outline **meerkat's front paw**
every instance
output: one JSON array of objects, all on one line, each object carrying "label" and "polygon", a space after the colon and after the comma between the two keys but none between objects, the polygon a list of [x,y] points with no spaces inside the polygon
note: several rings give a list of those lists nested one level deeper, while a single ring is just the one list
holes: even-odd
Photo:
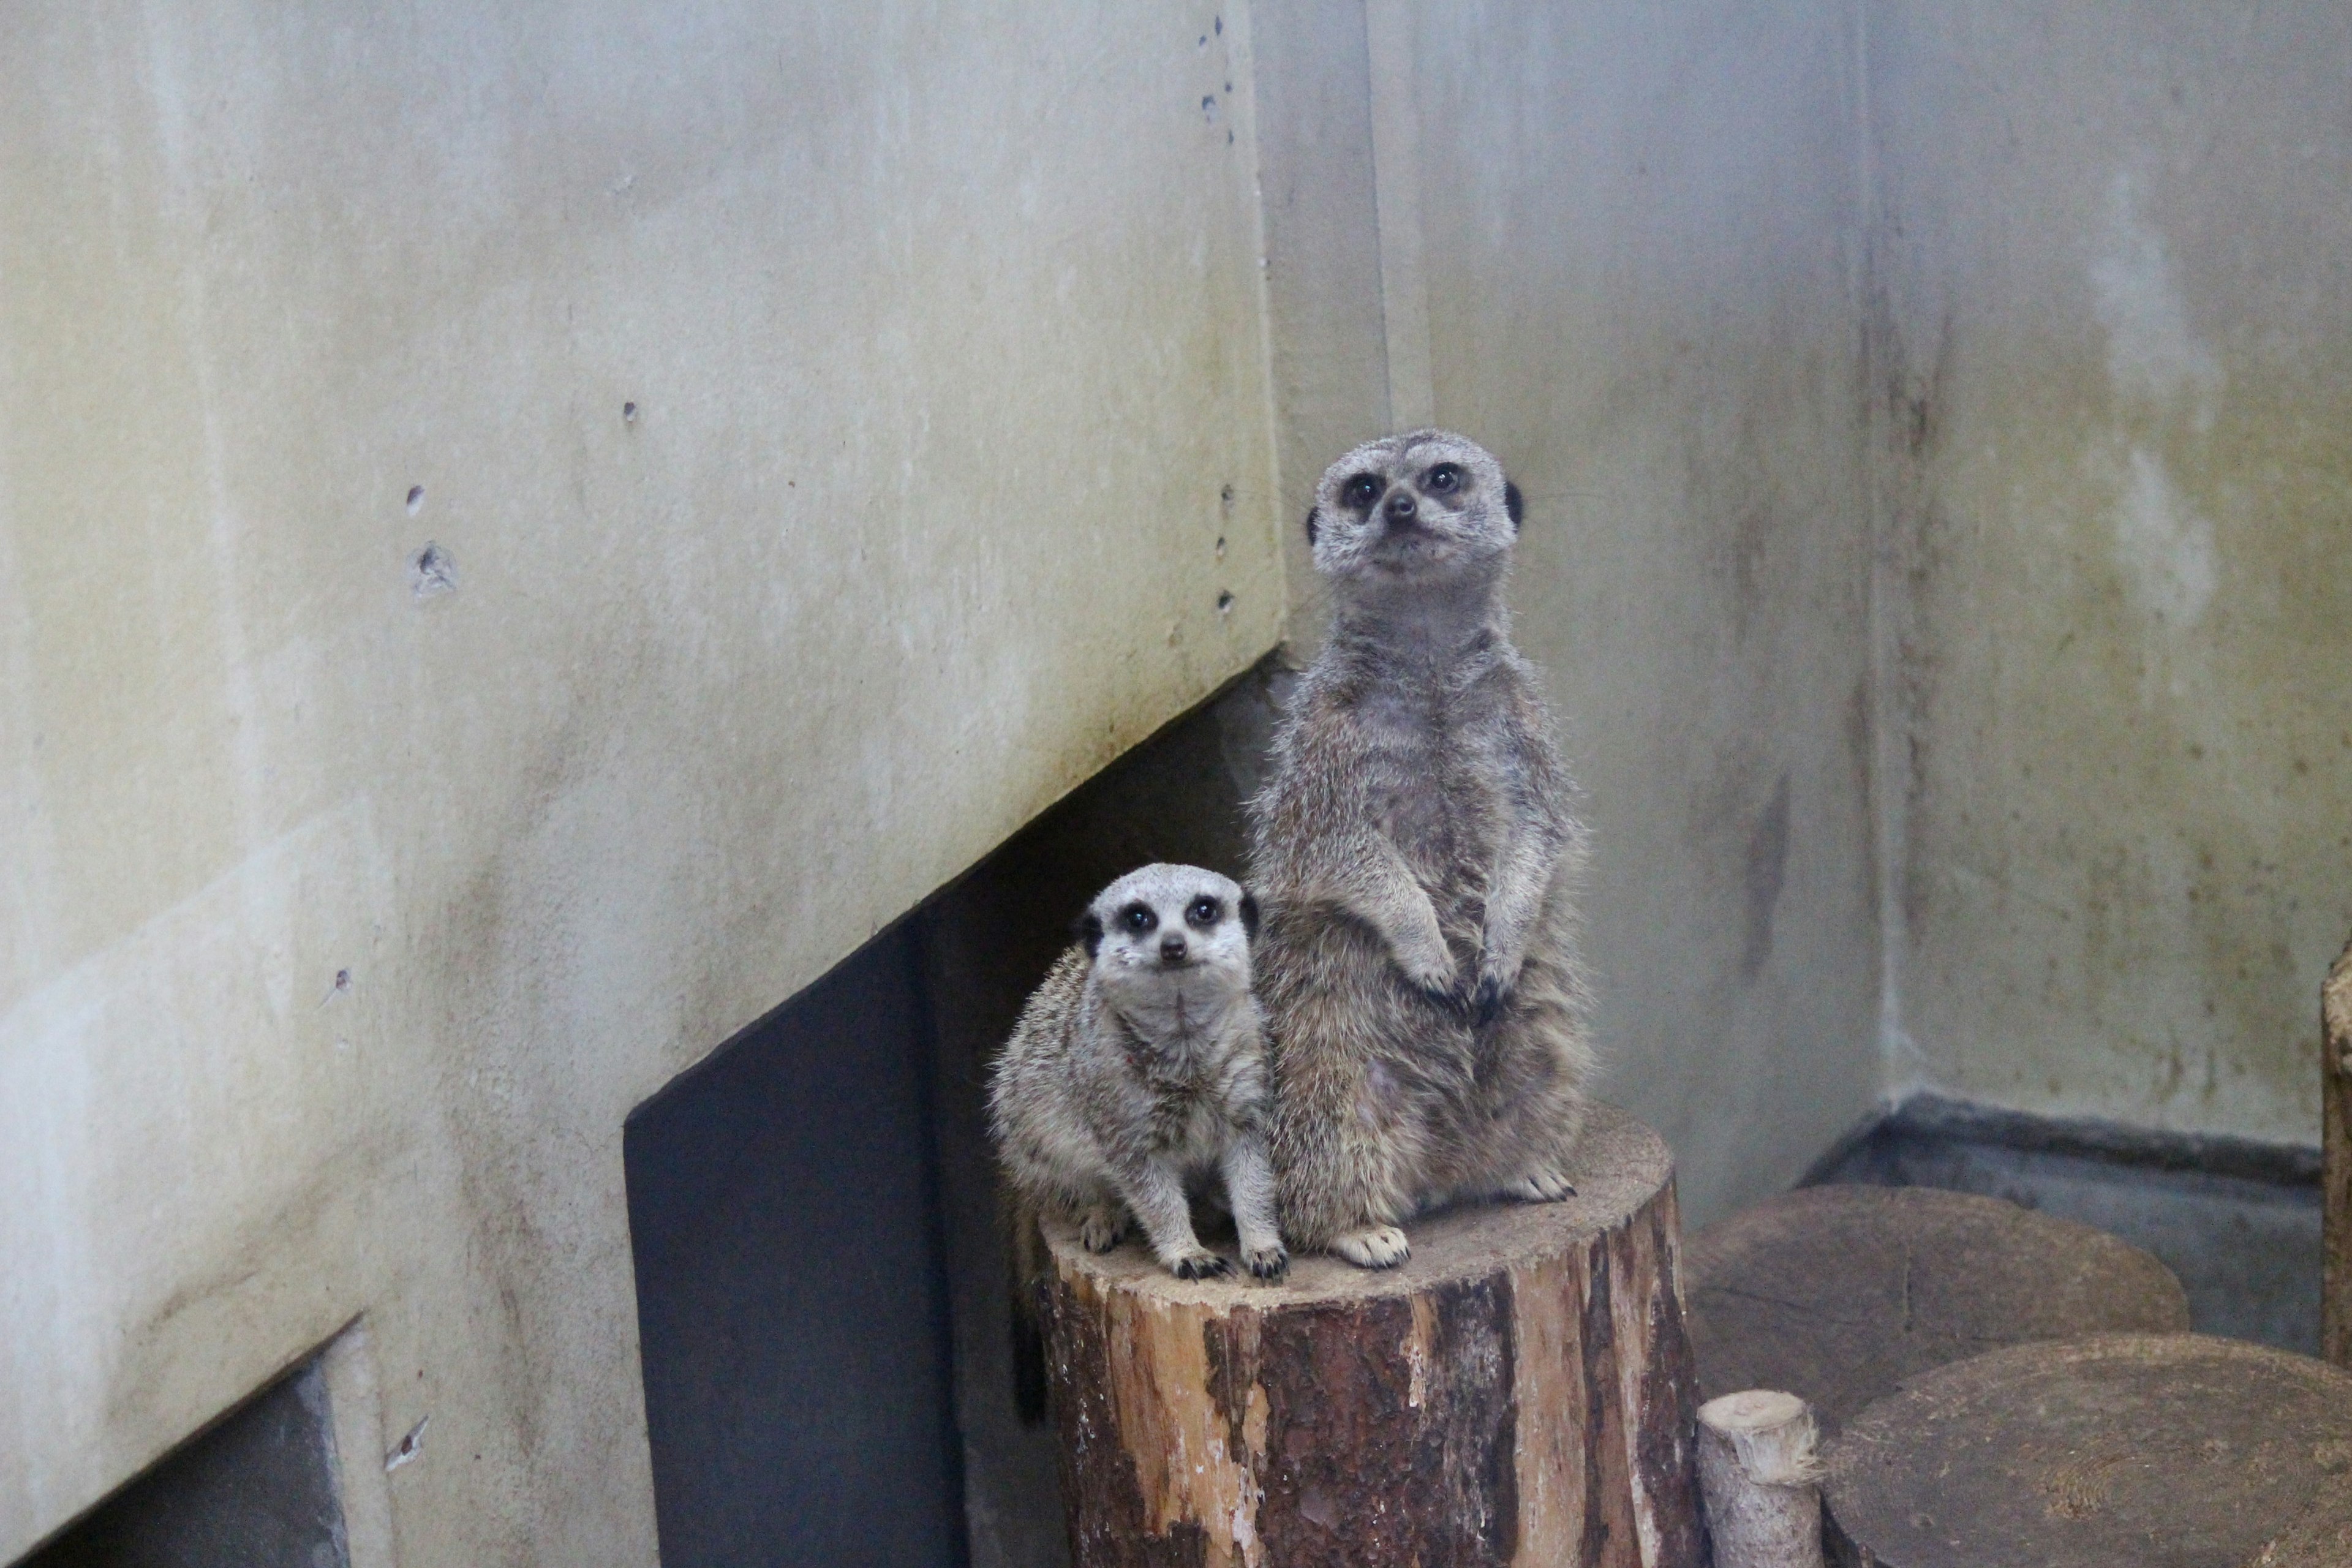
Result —
[{"label": "meerkat's front paw", "polygon": [[1524,1202],[1554,1202],[1576,1195],[1576,1189],[1567,1178],[1554,1170],[1538,1170],[1508,1184],[1503,1188],[1500,1195],[1507,1199]]},{"label": "meerkat's front paw", "polygon": [[1113,1250],[1126,1236],[1127,1217],[1123,1210],[1112,1205],[1097,1205],[1086,1210],[1080,1219],[1079,1237],[1083,1246],[1090,1252],[1100,1254]]},{"label": "meerkat's front paw", "polygon": [[1398,954],[1399,967],[1408,984],[1431,1000],[1444,1004],[1454,1001],[1457,985],[1455,969],[1451,954],[1441,948],[1435,954]]},{"label": "meerkat's front paw", "polygon": [[1357,1267],[1378,1269],[1392,1268],[1405,1261],[1410,1257],[1410,1246],[1403,1232],[1394,1226],[1370,1226],[1344,1233],[1333,1238],[1328,1249]]},{"label": "meerkat's front paw", "polygon": [[1289,1265],[1289,1257],[1285,1247],[1277,1242],[1265,1247],[1254,1247],[1244,1246],[1241,1259],[1250,1274],[1259,1279],[1271,1282],[1282,1279],[1286,1274]]},{"label": "meerkat's front paw", "polygon": [[1515,990],[1525,955],[1489,943],[1482,955],[1468,1007],[1479,1025],[1489,1023],[1502,1011]]},{"label": "meerkat's front paw", "polygon": [[1168,1267],[1176,1277],[1188,1280],[1223,1276],[1230,1272],[1232,1265],[1223,1257],[1203,1248],[1197,1249],[1168,1261]]},{"label": "meerkat's front paw", "polygon": [[1501,1012],[1509,996],[1510,986],[1497,975],[1490,972],[1481,973],[1471,999],[1468,1009],[1476,1026],[1491,1024]]}]

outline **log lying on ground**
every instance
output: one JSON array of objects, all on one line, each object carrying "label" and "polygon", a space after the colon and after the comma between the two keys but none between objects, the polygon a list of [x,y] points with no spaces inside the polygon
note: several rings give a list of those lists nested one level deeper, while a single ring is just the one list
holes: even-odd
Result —
[{"label": "log lying on ground", "polygon": [[2324,1211],[2323,1356],[2338,1366],[2352,1368],[2352,944],[2348,944],[2333,967],[2323,992]]},{"label": "log lying on ground", "polygon": [[2352,1488],[2352,1376],[2316,1360],[2244,1342],[2179,1334],[2108,1336],[2012,1347],[1924,1373],[1856,1418],[1826,1451],[1830,1561],[1857,1568],[1979,1568],[1988,1563],[2034,1563],[2039,1568],[2246,1568],[2270,1551],[2275,1563],[2311,1563],[2297,1554],[2334,1531],[2326,1505]]},{"label": "log lying on ground", "polygon": [[2109,1331],[2179,1331],[2190,1326],[2186,1299],[2176,1278],[2155,1258],[2093,1227],[2029,1211],[2001,1200],[1925,1188],[1826,1185],[1778,1195],[1698,1234],[1686,1249],[1689,1325],[1703,1398],[1749,1388],[1787,1390],[1812,1405],[1827,1434],[1915,1374],[2001,1345]]},{"label": "log lying on ground", "polygon": [[1068,1231],[1050,1228],[1049,1371],[1075,1562],[1091,1568],[1169,1564],[1326,1565],[1576,1563],[1622,1568],[1702,1568],[1694,1449],[1695,1394],[1676,1282],[1678,1239],[1670,1155],[1655,1135],[1622,1112],[1596,1108],[1572,1173],[1580,1195],[1559,1204],[1469,1206],[1412,1224],[1412,1258],[1392,1272],[1365,1272],[1328,1258],[1299,1258],[1282,1285],[1174,1279],[1132,1242],[1102,1258],[1087,1254]]},{"label": "log lying on ground", "polygon": [[1697,1463],[1716,1568],[1823,1568],[1817,1425],[1804,1401],[1781,1391],[1747,1390],[1713,1398],[1699,1408]]}]

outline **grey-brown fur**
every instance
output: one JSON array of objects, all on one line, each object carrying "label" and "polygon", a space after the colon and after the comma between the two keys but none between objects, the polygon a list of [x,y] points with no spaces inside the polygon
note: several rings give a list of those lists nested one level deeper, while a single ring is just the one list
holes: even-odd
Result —
[{"label": "grey-brown fur", "polygon": [[1276,1108],[1273,1137],[1282,1228],[1293,1244],[1387,1268],[1409,1254],[1400,1224],[1420,1209],[1458,1197],[1562,1198],[1572,1191],[1565,1175],[1593,1061],[1583,1025],[1586,994],[1576,956],[1572,885],[1585,849],[1533,672],[1512,647],[1501,594],[1517,527],[1518,499],[1494,457],[1458,435],[1425,430],[1362,446],[1326,472],[1307,526],[1335,606],[1330,638],[1298,686],[1275,744],[1271,781],[1253,803],[1254,883],[1265,904],[1256,973],[1273,1033]]},{"label": "grey-brown fur", "polygon": [[1082,922],[1083,942],[1065,953],[1027,1004],[994,1075],[990,1105],[999,1152],[1028,1227],[1038,1210],[1075,1221],[1087,1247],[1107,1252],[1139,1221],[1160,1262],[1183,1279],[1227,1272],[1228,1263],[1196,1239],[1190,1199],[1223,1200],[1234,1217],[1244,1266],[1259,1278],[1280,1278],[1288,1262],[1275,1219],[1273,1180],[1265,1142],[1269,1101],[1262,1016],[1251,990],[1250,928],[1255,923],[1255,902],[1229,879],[1198,868],[1153,864],[1118,879],[1095,900]]}]

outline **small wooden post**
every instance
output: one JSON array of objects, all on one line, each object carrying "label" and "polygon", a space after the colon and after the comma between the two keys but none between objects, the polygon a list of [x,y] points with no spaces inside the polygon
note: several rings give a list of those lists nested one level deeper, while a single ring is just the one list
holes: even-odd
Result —
[{"label": "small wooden post", "polygon": [[1172,1564],[1380,1568],[1391,1564],[1590,1564],[1601,1568],[1704,1568],[1693,1445],[1696,1397],[1677,1282],[1678,1232],[1669,1154],[1656,1135],[1622,1112],[1596,1107],[1571,1176],[1580,1195],[1558,1204],[1468,1206],[1410,1224],[1412,1258],[1395,1271],[1366,1272],[1328,1258],[1299,1258],[1282,1285],[1174,1279],[1131,1242],[1104,1258],[1088,1255],[1067,1232],[1049,1228],[1048,1359],[1074,1562],[1087,1568]]},{"label": "small wooden post", "polygon": [[2352,1370],[2352,942],[2335,963],[2323,991],[2324,1176],[2322,1356],[2336,1364]]},{"label": "small wooden post", "polygon": [[1714,1398],[1699,1407],[1697,1462],[1717,1568],[1824,1568],[1819,1483],[1823,1473],[1817,1453],[1818,1430],[1812,1413],[1803,1401],[1783,1391],[1748,1390]]}]

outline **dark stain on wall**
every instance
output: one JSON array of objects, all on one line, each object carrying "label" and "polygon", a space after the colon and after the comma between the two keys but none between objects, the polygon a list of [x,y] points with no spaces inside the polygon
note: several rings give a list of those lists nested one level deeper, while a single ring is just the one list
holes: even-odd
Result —
[{"label": "dark stain on wall", "polygon": [[1743,876],[1745,923],[1740,965],[1743,977],[1753,979],[1772,953],[1774,912],[1785,885],[1790,826],[1790,773],[1781,772],[1770,799],[1756,817],[1747,842]]}]

